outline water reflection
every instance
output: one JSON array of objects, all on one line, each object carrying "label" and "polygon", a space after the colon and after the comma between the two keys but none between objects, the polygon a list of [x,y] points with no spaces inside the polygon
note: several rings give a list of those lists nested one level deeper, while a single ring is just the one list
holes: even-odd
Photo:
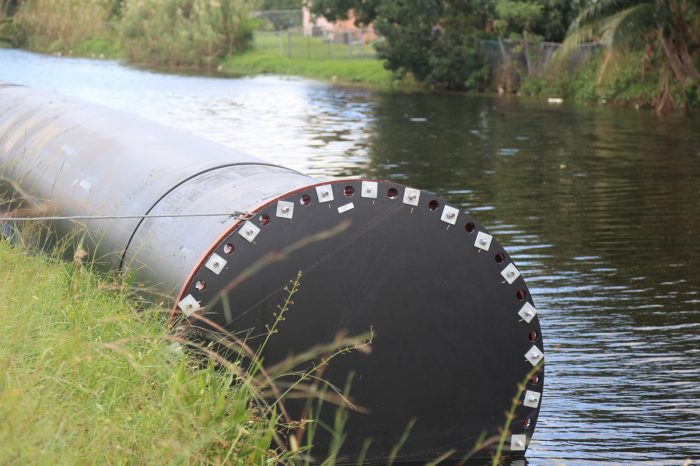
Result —
[{"label": "water reflection", "polygon": [[477,216],[509,250],[526,277],[541,313],[548,360],[545,392],[537,432],[528,454],[529,464],[595,464],[603,461],[665,464],[700,455],[700,240],[700,119],[681,116],[662,120],[643,112],[594,108],[550,107],[526,101],[443,95],[387,95],[332,87],[306,80],[268,77],[233,80],[163,75],[125,68],[114,63],[60,59],[0,49],[0,78],[43,88],[51,88],[163,122],[320,177],[365,176],[395,180],[436,192]]}]

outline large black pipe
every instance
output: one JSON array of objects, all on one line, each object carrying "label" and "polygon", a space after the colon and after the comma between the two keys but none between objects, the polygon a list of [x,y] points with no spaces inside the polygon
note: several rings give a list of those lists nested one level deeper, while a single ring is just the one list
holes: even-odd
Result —
[{"label": "large black pipe", "polygon": [[[527,287],[505,250],[469,215],[427,192],[390,182],[370,180],[335,180],[322,183],[303,174],[136,117],[51,93],[0,82],[0,164],[4,178],[50,208],[52,216],[87,216],[80,227],[89,232],[91,253],[114,268],[133,270],[140,281],[172,297],[176,311],[191,319],[199,315],[253,342],[275,318],[276,307],[284,300],[284,285],[302,271],[301,285],[293,306],[263,353],[268,364],[332,339],[340,332],[374,334],[371,355],[353,353],[335,359],[323,376],[340,387],[353,372],[351,395],[369,414],[353,414],[344,429],[347,435],[341,457],[351,463],[370,438],[368,461],[384,462],[410,423],[416,422],[399,457],[405,461],[429,461],[453,449],[455,459],[471,449],[481,434],[497,435],[520,382],[544,357],[538,318]],[[512,455],[523,455],[532,435],[539,411],[544,369],[526,383],[505,449]],[[75,221],[56,220],[53,224],[60,237],[77,229]],[[328,441],[321,433],[318,442]]]}]

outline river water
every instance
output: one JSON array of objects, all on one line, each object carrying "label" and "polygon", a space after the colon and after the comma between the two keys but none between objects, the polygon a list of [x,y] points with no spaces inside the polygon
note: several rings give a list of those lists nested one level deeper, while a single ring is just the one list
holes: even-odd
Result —
[{"label": "river water", "polygon": [[549,105],[525,100],[454,95],[400,95],[337,87],[309,80],[278,77],[227,79],[162,74],[129,68],[115,62],[53,57],[0,49],[0,79],[55,90],[164,123],[321,178],[360,176],[393,180],[435,192],[476,215],[510,252],[525,277],[540,313],[547,358],[547,377],[539,423],[527,455],[529,465],[602,463],[681,464],[687,459],[700,460],[700,115],[660,118],[646,111]]}]

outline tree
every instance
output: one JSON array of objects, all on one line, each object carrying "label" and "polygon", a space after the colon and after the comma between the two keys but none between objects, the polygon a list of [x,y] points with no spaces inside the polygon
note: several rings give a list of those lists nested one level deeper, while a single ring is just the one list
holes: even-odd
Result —
[{"label": "tree", "polygon": [[662,74],[661,85],[656,103],[657,111],[662,112],[675,107],[670,88],[670,81],[674,80],[686,93],[696,91],[700,81],[700,75],[694,62],[698,55],[700,43],[696,30],[699,19],[698,0],[591,0],[571,25],[566,39],[561,48],[561,54],[565,55],[576,47],[583,43],[598,40],[608,47],[609,52],[604,63],[614,60],[615,54],[625,50],[647,48],[641,63],[646,64],[656,57],[660,62]]},{"label": "tree", "polygon": [[483,15],[483,6],[490,6],[491,0],[424,0],[420,2],[410,2],[398,0],[314,0],[311,11],[332,21],[348,18],[351,10],[358,25],[374,24],[375,29],[384,39],[377,44],[378,56],[385,60],[385,67],[401,75],[409,73],[418,81],[430,86],[454,90],[461,90],[478,86],[488,75],[484,60],[479,55],[476,39],[485,26],[484,22],[491,15]]},{"label": "tree", "polygon": [[458,90],[479,87],[486,82],[489,74],[487,62],[478,49],[478,40],[484,38],[493,38],[497,35],[521,37],[525,34],[547,40],[561,40],[581,0],[424,0],[418,1],[396,0],[313,0],[311,4],[312,12],[331,21],[349,19],[351,10],[357,25],[374,24],[376,30],[384,39],[377,45],[378,55],[385,60],[385,67],[400,74],[410,73],[417,80],[431,86]]}]

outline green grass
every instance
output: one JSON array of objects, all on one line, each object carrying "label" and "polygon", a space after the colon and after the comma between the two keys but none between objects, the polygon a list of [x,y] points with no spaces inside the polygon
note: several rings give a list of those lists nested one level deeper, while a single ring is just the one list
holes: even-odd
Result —
[{"label": "green grass", "polygon": [[135,310],[134,301],[123,291],[114,291],[114,282],[75,265],[45,257],[30,255],[0,239],[0,434],[0,462],[7,464],[219,464],[227,459],[239,464],[266,464],[279,453],[270,449],[272,436],[275,431],[275,415],[263,415],[256,406],[249,385],[235,382],[231,373],[197,365],[171,348],[172,338],[167,333],[162,309]]},{"label": "green grass", "polygon": [[393,74],[384,68],[383,62],[375,58],[372,45],[353,46],[351,60],[348,44],[328,44],[320,38],[306,38],[302,36],[291,36],[291,59],[288,38],[284,34],[281,38],[268,33],[256,34],[255,49],[247,53],[229,56],[221,64],[222,72],[231,75],[272,74],[292,75],[333,81],[344,84],[359,84],[364,86],[384,88],[405,88],[407,83],[397,80]]}]

